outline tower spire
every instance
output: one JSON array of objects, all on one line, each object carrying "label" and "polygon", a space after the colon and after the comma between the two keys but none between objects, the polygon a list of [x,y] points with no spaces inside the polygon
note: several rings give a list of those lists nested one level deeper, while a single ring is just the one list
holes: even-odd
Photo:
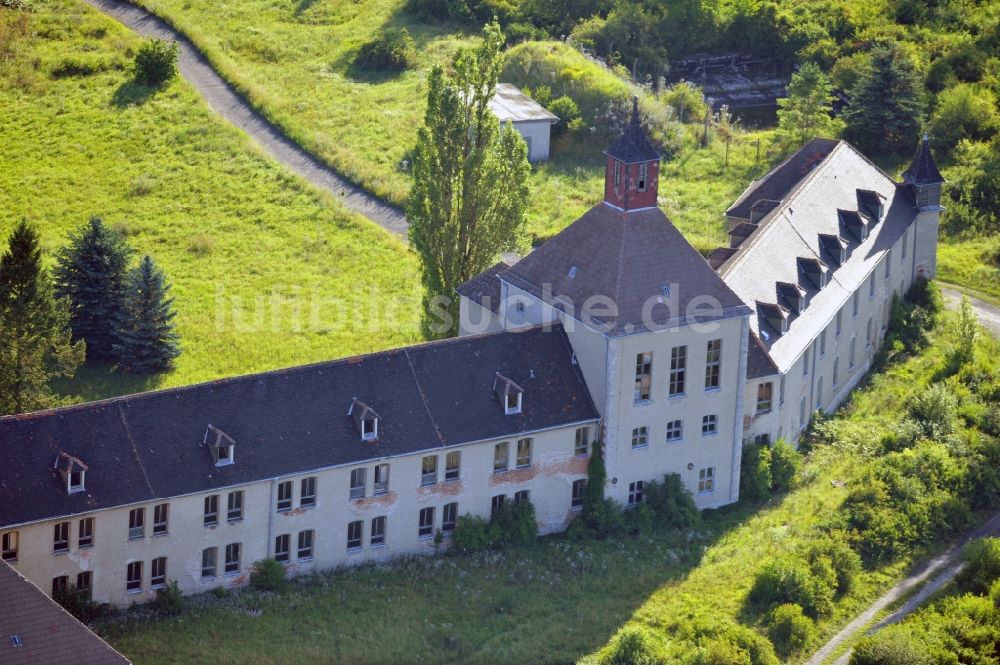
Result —
[{"label": "tower spire", "polygon": [[911,164],[902,175],[905,183],[915,186],[938,184],[945,182],[934,160],[930,147],[928,134],[924,133]]}]

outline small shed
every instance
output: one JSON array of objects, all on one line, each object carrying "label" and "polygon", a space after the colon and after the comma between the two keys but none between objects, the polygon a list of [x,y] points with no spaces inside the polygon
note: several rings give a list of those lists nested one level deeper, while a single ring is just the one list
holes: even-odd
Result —
[{"label": "small shed", "polygon": [[496,88],[496,92],[489,105],[503,125],[509,121],[527,142],[529,162],[548,160],[549,156],[551,126],[560,119],[537,102],[530,98],[514,85],[506,83],[499,83]]}]

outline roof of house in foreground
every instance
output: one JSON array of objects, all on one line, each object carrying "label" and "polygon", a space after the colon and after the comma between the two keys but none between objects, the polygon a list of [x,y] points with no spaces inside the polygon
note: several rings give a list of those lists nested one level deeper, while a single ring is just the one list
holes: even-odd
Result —
[{"label": "roof of house in foreground", "polygon": [[130,665],[130,661],[116,651],[5,562],[0,561],[0,622],[0,663],[7,665]]},{"label": "roof of house in foreground", "polygon": [[558,117],[549,111],[543,106],[523,93],[518,87],[508,83],[499,83],[496,87],[495,95],[490,101],[490,107],[501,122],[546,121],[553,123],[558,121]]},{"label": "roof of house in foreground", "polygon": [[[6,461],[0,480],[0,526],[15,524],[190,493],[337,466],[589,421],[598,417],[561,326],[450,339],[373,354],[85,404],[43,412],[0,418],[0,458]],[[70,494],[53,465],[59,453],[71,454],[87,464],[86,491]],[[217,468],[208,449],[201,445],[209,423],[235,440],[235,464]],[[521,413],[506,416],[494,389],[497,372],[525,389]],[[356,398],[379,414],[377,441],[364,441],[348,412]]]}]

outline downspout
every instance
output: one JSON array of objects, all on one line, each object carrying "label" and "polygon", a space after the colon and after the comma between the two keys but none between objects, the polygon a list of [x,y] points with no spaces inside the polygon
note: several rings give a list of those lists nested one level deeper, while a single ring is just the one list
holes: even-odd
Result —
[{"label": "downspout", "polygon": [[617,457],[618,395],[617,386],[619,382],[617,374],[618,366],[616,355],[619,338],[606,337],[607,342],[606,348],[605,388],[603,397],[604,407],[602,416],[604,425],[604,457],[606,476],[606,483],[617,476]]},{"label": "downspout", "polygon": [[270,489],[270,500],[267,508],[268,512],[268,524],[267,553],[267,558],[272,558],[274,554],[272,550],[274,541],[273,536],[275,511],[274,509],[276,498],[276,491],[277,479],[272,477]]},{"label": "downspout", "polygon": [[736,399],[731,476],[730,503],[734,503],[739,500],[739,489],[740,483],[743,442],[744,400],[747,386],[747,358],[749,347],[749,317],[742,317],[740,347],[737,382],[737,395]]}]

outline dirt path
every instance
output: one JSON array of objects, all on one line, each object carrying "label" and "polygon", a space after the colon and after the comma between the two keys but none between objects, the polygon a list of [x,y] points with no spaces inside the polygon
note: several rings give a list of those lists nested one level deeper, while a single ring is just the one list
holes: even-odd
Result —
[{"label": "dirt path", "polygon": [[285,136],[278,128],[256,111],[224,80],[218,75],[206,59],[187,38],[153,14],[124,0],[84,0],[90,5],[115,19],[139,35],[175,41],[179,46],[179,68],[181,73],[204,98],[210,107],[225,119],[248,134],[269,155],[318,187],[330,192],[350,209],[361,214],[388,230],[406,238],[407,223],[403,213],[347,181]]},{"label": "dirt path", "polygon": [[[979,298],[969,295],[970,303],[981,324],[994,336],[1000,337],[1000,307]],[[957,309],[963,293],[959,288],[943,283],[939,283],[942,294],[949,309]]]}]

